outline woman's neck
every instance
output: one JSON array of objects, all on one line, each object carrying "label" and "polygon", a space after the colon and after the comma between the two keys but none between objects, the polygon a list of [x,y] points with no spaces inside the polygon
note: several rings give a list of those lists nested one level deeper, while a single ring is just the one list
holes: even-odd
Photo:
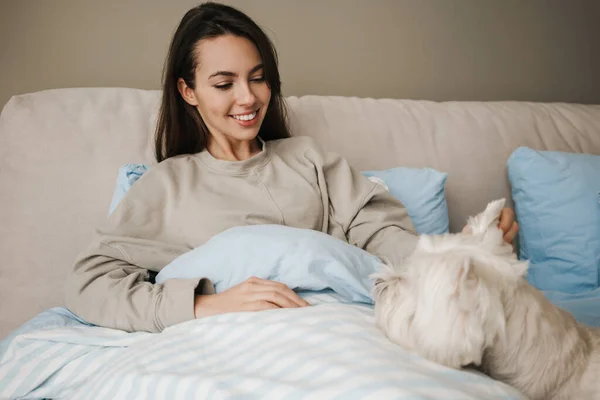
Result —
[{"label": "woman's neck", "polygon": [[227,161],[241,161],[246,160],[261,152],[261,143],[258,138],[245,141],[232,139],[223,137],[216,137],[212,136],[208,144],[207,149],[214,158]]}]

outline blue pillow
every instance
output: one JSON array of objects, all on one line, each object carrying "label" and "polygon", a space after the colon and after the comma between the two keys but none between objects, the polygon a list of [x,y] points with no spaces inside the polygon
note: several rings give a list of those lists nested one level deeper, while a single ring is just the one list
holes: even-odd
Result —
[{"label": "blue pillow", "polygon": [[555,291],[567,293],[578,293],[599,288],[600,270],[600,157],[595,155],[533,150],[525,147],[520,147],[513,152],[507,163],[515,209],[520,228],[519,236],[520,248],[519,258],[530,260],[528,279],[531,284],[544,291]]},{"label": "blue pillow", "polygon": [[163,284],[166,280],[176,278],[180,279],[205,277],[211,279],[217,293],[227,290],[253,276],[283,283],[292,289],[313,291],[332,290],[350,302],[372,303],[370,292],[372,285],[370,275],[378,271],[382,263],[376,256],[325,233],[313,230],[289,227],[281,225],[251,225],[231,228],[215,236],[203,245],[183,254],[164,267],[156,277],[156,283]]},{"label": "blue pillow", "polygon": [[[440,234],[448,232],[449,221],[447,204],[445,194],[445,186],[447,174],[428,168],[421,169],[400,167],[381,171],[367,171],[363,173],[367,177],[379,179],[388,187],[391,194],[404,204],[418,233],[423,234]],[[126,164],[118,170],[117,183],[109,210],[109,215],[114,210],[127,191],[149,167],[143,164]]]},{"label": "blue pillow", "polygon": [[405,205],[417,232],[421,234],[443,234],[448,232],[449,226],[449,218],[445,192],[445,185],[447,178],[447,174],[430,168],[418,168],[399,167],[380,171],[364,171],[363,175],[380,179],[386,184],[391,194]]},{"label": "blue pillow", "polygon": [[119,169],[117,176],[117,181],[115,189],[109,209],[109,214],[111,214],[131,187],[149,168],[147,165],[130,163],[125,165]]},{"label": "blue pillow", "polygon": [[573,294],[554,291],[543,291],[544,295],[555,305],[569,312],[577,321],[593,327],[600,327],[600,288],[597,289]]}]

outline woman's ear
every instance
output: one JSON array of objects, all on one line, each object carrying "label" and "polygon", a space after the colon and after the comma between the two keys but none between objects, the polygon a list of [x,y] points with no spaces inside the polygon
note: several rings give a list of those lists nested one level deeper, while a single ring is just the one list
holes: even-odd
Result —
[{"label": "woman's ear", "polygon": [[180,93],[183,99],[189,104],[194,107],[198,106],[198,102],[196,98],[196,96],[194,92],[186,83],[183,79],[184,78],[179,78],[177,82],[177,86]]}]

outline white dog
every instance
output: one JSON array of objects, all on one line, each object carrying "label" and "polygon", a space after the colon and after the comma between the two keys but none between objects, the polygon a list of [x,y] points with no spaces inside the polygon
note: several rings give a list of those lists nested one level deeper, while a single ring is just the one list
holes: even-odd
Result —
[{"label": "white dog", "polygon": [[376,276],[374,291],[376,320],[378,325],[392,341],[428,359],[453,368],[459,368],[474,365],[493,378],[504,382],[518,389],[533,400],[584,399],[600,399],[600,330],[578,324],[570,314],[550,303],[542,293],[528,283],[525,278],[528,264],[517,260],[511,245],[504,243],[502,231],[497,227],[499,215],[506,201],[502,199],[490,203],[484,212],[468,220],[468,233],[421,237],[415,251],[397,271],[389,267]]}]

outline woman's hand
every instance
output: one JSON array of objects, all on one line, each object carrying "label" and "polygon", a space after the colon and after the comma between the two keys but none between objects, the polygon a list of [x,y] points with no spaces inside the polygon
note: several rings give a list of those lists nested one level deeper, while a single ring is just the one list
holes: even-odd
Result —
[{"label": "woman's hand", "polygon": [[514,219],[514,213],[513,209],[509,208],[503,208],[500,215],[499,222],[499,228],[503,231],[504,235],[504,240],[505,242],[514,246],[513,242],[515,238],[518,233],[519,229],[518,223]]},{"label": "woman's hand", "polygon": [[196,319],[197,318],[233,312],[248,311],[259,311],[271,309],[304,307],[310,304],[301,298],[292,290],[284,284],[255,277],[252,277],[247,280],[219,294],[207,295],[197,295],[195,298],[194,310]]},{"label": "woman's hand", "polygon": [[[500,215],[498,225],[504,234],[504,240],[505,242],[514,246],[514,239],[518,233],[519,229],[518,223],[514,219],[514,213],[513,209],[509,208],[503,208]],[[470,233],[470,229],[467,225],[463,229],[463,233]]]}]

